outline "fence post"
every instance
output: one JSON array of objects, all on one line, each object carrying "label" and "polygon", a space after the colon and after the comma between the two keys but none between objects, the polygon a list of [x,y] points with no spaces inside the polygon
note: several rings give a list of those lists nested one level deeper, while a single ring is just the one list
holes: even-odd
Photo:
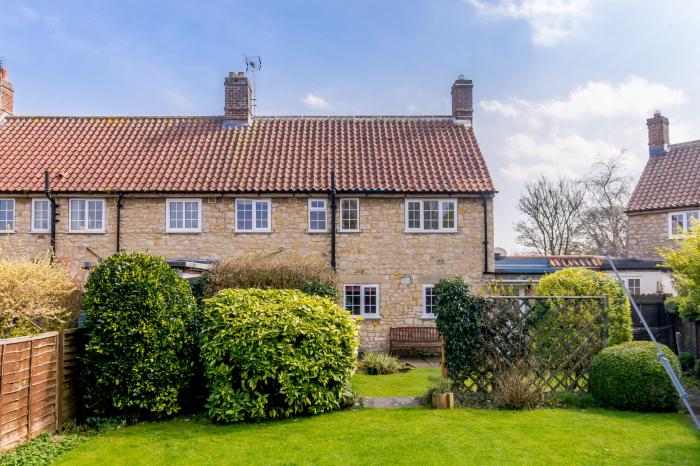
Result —
[{"label": "fence post", "polygon": [[57,338],[56,373],[56,401],[55,405],[56,413],[56,431],[60,430],[63,424],[63,399],[64,377],[64,351],[65,339],[64,330],[62,327],[56,337]]},{"label": "fence post", "polygon": [[28,381],[28,389],[27,412],[27,439],[31,441],[32,435],[32,421],[31,417],[33,392],[32,383],[33,352],[34,345],[34,341],[33,337],[30,341],[29,368]]}]

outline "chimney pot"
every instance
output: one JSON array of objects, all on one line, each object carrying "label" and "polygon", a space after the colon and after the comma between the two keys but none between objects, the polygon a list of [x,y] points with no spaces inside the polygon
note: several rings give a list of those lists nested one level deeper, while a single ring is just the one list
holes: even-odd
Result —
[{"label": "chimney pot", "polygon": [[472,124],[473,116],[473,82],[464,78],[464,75],[459,74],[451,89],[452,101],[452,115],[455,120],[462,121],[470,125]]},{"label": "chimney pot", "polygon": [[252,88],[245,72],[229,72],[228,77],[225,78],[224,87],[225,85],[225,103],[224,110],[225,122],[231,124],[249,124],[252,116]]},{"label": "chimney pot", "polygon": [[13,85],[7,80],[7,70],[4,68],[0,68],[0,117],[7,114],[12,115],[13,113],[14,89]]},{"label": "chimney pot", "polygon": [[660,111],[656,110],[654,113],[652,118],[647,119],[648,136],[649,156],[655,156],[664,155],[670,149],[669,128],[669,119],[663,116]]}]

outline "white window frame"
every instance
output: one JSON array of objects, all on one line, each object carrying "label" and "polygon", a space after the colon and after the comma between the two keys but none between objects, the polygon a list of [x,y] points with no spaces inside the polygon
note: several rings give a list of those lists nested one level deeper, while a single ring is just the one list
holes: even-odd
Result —
[{"label": "white window frame", "polygon": [[[642,284],[641,277],[624,277],[624,282],[625,286],[631,295],[632,294],[641,294],[641,286]],[[630,287],[630,280],[638,280],[639,282],[638,293],[633,293],[632,289]]]},{"label": "white window frame", "polygon": [[[381,301],[380,296],[380,288],[379,284],[354,284],[351,283],[347,284],[343,284],[343,293],[342,297],[343,301],[343,307],[352,317],[367,319],[381,319],[381,310],[380,305]],[[349,287],[360,287],[360,314],[353,314],[345,308],[346,304],[346,289]],[[365,313],[365,293],[367,288],[374,288],[376,291],[376,313]]]},{"label": "white window frame", "polygon": [[676,211],[668,213],[668,235],[669,239],[674,239],[688,236],[682,233],[674,234],[673,231],[673,217],[678,215],[682,216],[682,230],[687,231],[691,227],[689,219],[689,214],[695,214],[700,218],[700,210],[689,210],[685,211]]},{"label": "white window frame", "polygon": [[[83,234],[106,233],[106,203],[105,199],[99,198],[68,198],[69,209],[68,222],[69,233]],[[101,228],[94,228],[92,229],[88,228],[89,223],[88,212],[89,212],[88,205],[89,202],[100,202],[102,205],[102,209]],[[86,210],[84,222],[85,228],[73,229],[72,215],[73,213],[73,201],[84,201]]]},{"label": "white window frame", "polygon": [[[31,205],[31,227],[30,231],[33,233],[50,233],[51,215],[51,204],[49,199],[43,198],[33,198]],[[35,225],[36,204],[41,202],[42,203],[46,203],[48,208],[47,213],[47,228],[36,228]]]},{"label": "white window frame", "polygon": [[[427,290],[432,288],[433,290],[435,285],[431,284],[422,284],[422,319],[435,319],[437,314],[427,312],[427,296],[428,298]],[[435,303],[432,304],[435,306]]]},{"label": "white window frame", "polygon": [[[361,232],[360,225],[360,202],[359,198],[339,198],[340,206],[340,219],[339,232]],[[357,204],[357,228],[351,229],[347,229],[343,228],[343,213],[344,211],[342,207],[343,205],[343,201],[355,201]]]},{"label": "white window frame", "polygon": [[[458,200],[455,198],[448,199],[428,198],[423,199],[413,198],[407,198],[404,203],[405,211],[405,232],[420,233],[451,233],[457,231],[458,219]],[[425,217],[425,202],[430,202],[428,201],[438,202],[438,229],[424,229]],[[420,202],[420,228],[415,228],[409,227],[409,204],[413,202]],[[444,205],[446,204],[452,204],[454,208],[454,227],[443,227],[443,219]]]},{"label": "white window frame", "polygon": [[[272,231],[272,206],[271,199],[249,198],[236,198],[234,202],[234,227],[236,232],[241,233],[263,233]],[[239,202],[252,202],[252,229],[245,229],[239,228],[238,222]],[[261,228],[257,227],[257,204],[267,204],[267,228]]]},{"label": "white window frame", "polygon": [[0,229],[0,234],[8,234],[15,233],[16,231],[16,202],[14,198],[0,198],[0,201],[10,201],[12,204],[12,229]]},{"label": "white window frame", "polygon": [[[327,199],[323,198],[309,198],[307,206],[307,215],[308,219],[307,226],[309,233],[325,233],[329,231],[328,226],[329,226],[328,203]],[[311,211],[316,212],[324,212],[325,216],[325,229],[312,229],[311,224]],[[322,201],[324,204],[324,208],[312,207],[312,202],[316,201]]]},{"label": "white window frame", "polygon": [[[165,208],[166,212],[166,233],[202,233],[202,198],[170,198],[166,200]],[[186,202],[196,202],[198,206],[198,215],[197,220],[198,224],[197,228],[174,228],[170,226],[170,207],[172,203],[184,203]]]}]

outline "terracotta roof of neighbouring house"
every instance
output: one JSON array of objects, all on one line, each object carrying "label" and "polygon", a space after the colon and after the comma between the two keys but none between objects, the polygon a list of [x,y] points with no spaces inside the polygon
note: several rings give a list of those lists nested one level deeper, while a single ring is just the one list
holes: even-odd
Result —
[{"label": "terracotta roof of neighbouring house", "polygon": [[700,140],[671,145],[669,151],[665,154],[650,157],[627,206],[627,212],[670,209],[700,206]]},{"label": "terracotta roof of neighbouring house", "polygon": [[22,117],[10,116],[0,127],[0,192],[43,191],[44,169],[52,172],[52,190],[67,192],[129,191],[134,192],[289,192],[324,191],[330,189],[331,170],[335,168],[337,191],[436,192],[474,193],[494,191],[494,186],[472,129],[445,117],[256,117],[249,127],[227,127],[222,117]]},{"label": "terracotta roof of neighbouring house", "polygon": [[570,255],[568,256],[547,256],[551,266],[556,268],[583,267],[596,268],[601,266],[603,262],[601,258],[596,256],[578,255]]}]

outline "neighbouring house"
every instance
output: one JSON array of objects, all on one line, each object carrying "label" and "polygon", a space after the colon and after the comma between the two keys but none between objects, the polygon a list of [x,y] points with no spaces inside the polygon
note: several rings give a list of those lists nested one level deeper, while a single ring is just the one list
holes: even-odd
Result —
[{"label": "neighbouring house", "polygon": [[628,233],[628,257],[646,260],[661,260],[656,248],[665,248],[674,246],[673,240],[681,235],[689,228],[693,221],[700,219],[700,140],[670,144],[669,131],[669,120],[658,111],[647,120],[649,153],[649,159],[629,201],[626,211],[629,220]]},{"label": "neighbouring house", "polygon": [[[497,291],[519,296],[532,296],[542,276],[567,268],[580,267],[600,271],[614,278],[612,268],[605,257],[588,255],[548,256],[508,256],[496,255],[494,268],[493,285],[497,285]],[[644,260],[621,258],[614,258],[613,261],[625,285],[632,295],[666,293],[672,293],[673,289],[669,274],[669,270],[660,260]]]},{"label": "neighbouring house", "polygon": [[224,83],[224,115],[183,117],[55,116],[13,116],[13,90],[3,69],[0,138],[0,254],[37,255],[54,246],[58,257],[85,268],[117,251],[145,251],[173,259],[183,267],[197,269],[211,261],[239,255],[284,252],[316,256],[337,267],[345,309],[361,319],[361,340],[364,351],[387,350],[390,326],[434,326],[433,282],[448,276],[461,276],[477,288],[484,285],[493,269],[493,197],[496,192],[473,130],[472,81],[459,77],[452,86],[452,114],[442,116],[254,117],[252,88],[245,73],[230,73]]}]

